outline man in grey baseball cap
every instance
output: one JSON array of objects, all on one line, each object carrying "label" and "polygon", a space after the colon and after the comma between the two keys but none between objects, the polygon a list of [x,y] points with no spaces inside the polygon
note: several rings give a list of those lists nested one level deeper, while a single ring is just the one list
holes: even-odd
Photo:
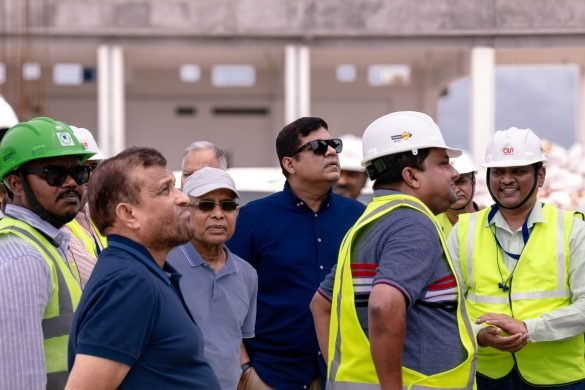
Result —
[{"label": "man in grey baseball cap", "polygon": [[257,279],[256,271],[246,262],[228,250],[224,243],[233,235],[239,210],[238,200],[239,196],[234,181],[226,171],[218,168],[204,167],[189,176],[183,184],[183,192],[189,196],[193,207],[191,217],[195,233],[192,240],[171,250],[167,259],[183,276],[180,282],[181,291],[193,317],[202,331],[204,338],[204,352],[218,379],[222,388],[232,390],[236,388],[241,377],[246,378],[250,374],[242,375],[245,371],[250,370],[249,359],[242,342],[243,338],[254,337],[254,332],[256,313]]}]

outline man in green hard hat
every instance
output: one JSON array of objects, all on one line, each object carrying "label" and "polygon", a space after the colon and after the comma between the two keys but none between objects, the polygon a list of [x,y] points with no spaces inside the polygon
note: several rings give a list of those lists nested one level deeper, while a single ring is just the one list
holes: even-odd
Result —
[{"label": "man in green hard hat", "polygon": [[71,322],[81,294],[79,275],[74,261],[70,264],[66,259],[69,236],[58,229],[73,218],[80,208],[84,185],[89,180],[90,168],[80,164],[94,154],[84,148],[66,123],[47,118],[36,118],[26,122],[21,122],[10,128],[0,143],[0,179],[7,191],[7,203],[4,216],[0,221],[0,346],[0,389],[63,389],[67,379],[67,346]]}]

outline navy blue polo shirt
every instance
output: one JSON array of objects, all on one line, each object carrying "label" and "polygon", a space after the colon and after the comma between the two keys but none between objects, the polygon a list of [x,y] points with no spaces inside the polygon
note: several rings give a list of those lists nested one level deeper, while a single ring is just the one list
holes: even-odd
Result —
[{"label": "navy blue polo shirt", "polygon": [[192,389],[196,388],[219,389],[219,384],[203,353],[203,338],[200,330],[189,314],[179,290],[180,274],[166,262],[162,270],[146,249],[138,243],[117,235],[109,235],[108,246],[99,256],[97,264],[84,291],[74,319],[69,341],[68,361],[70,371],[77,353],[95,356],[122,363],[132,367],[119,388],[126,389]]},{"label": "navy blue polo shirt", "polygon": [[341,241],[346,233],[366,208],[362,203],[330,192],[318,212],[314,212],[297,197],[286,183],[283,191],[249,203],[240,210],[235,234],[227,244],[231,251],[250,263],[258,273],[258,296],[255,338],[244,341],[254,367],[262,380],[272,387],[279,389],[301,389],[309,385],[320,372],[318,345],[309,304],[320,283],[336,262]]}]

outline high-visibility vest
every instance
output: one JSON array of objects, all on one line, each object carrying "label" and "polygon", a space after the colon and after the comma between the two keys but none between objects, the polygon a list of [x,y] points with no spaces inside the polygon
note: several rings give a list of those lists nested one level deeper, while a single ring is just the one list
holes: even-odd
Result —
[{"label": "high-visibility vest", "polygon": [[447,213],[448,212],[445,212],[440,214],[436,215],[436,218],[443,231],[445,239],[446,238],[447,238],[451,232],[453,227],[453,225],[449,219]]},{"label": "high-visibility vest", "polygon": [[[487,223],[489,208],[476,213],[459,216],[458,236],[462,273],[468,287],[467,302],[471,318],[476,318],[486,313],[502,313],[519,320],[535,318],[554,310],[571,304],[571,295],[568,272],[570,255],[569,238],[573,225],[574,213],[564,211],[545,205],[543,209],[545,223],[536,223],[514,270],[508,270],[504,262],[502,253],[495,241],[494,234]],[[553,385],[573,382],[585,378],[585,356],[584,336],[582,334],[565,340],[529,343],[516,353],[505,352],[489,347],[480,347],[478,355],[478,372],[493,379],[504,377],[513,369],[515,362],[521,375],[526,381],[535,385]],[[504,291],[498,284],[506,284],[510,290]],[[473,231],[473,238],[467,235]]]},{"label": "high-visibility vest", "polygon": [[95,257],[107,246],[107,241],[105,237],[99,233],[99,232],[91,221],[91,226],[94,231],[92,234],[89,234],[81,225],[76,219],[74,219],[65,225],[69,228],[74,236],[81,242],[88,252]]},{"label": "high-visibility vest", "polygon": [[44,350],[47,375],[47,389],[64,389],[68,377],[67,364],[67,352],[69,335],[74,314],[81,296],[81,289],[64,260],[54,246],[38,231],[28,224],[10,217],[4,216],[0,221],[0,234],[13,234],[24,240],[39,252],[47,264],[51,273],[52,287],[50,299],[45,309],[42,324],[44,340]]},{"label": "high-visibility vest", "polygon": [[[407,207],[422,213],[434,223],[449,265],[454,274],[453,268],[446,246],[442,230],[431,211],[417,198],[406,195],[389,195],[374,198],[360,218],[345,236],[340,249],[333,294],[329,341],[328,382],[328,389],[379,389],[379,383],[370,351],[370,343],[359,322],[354,301],[354,292],[351,269],[351,251],[355,237],[363,228],[396,209],[402,207]],[[460,289],[456,315],[460,339],[467,353],[467,358],[459,365],[447,371],[428,376],[408,368],[402,367],[402,380],[405,389],[434,389],[438,388],[461,389],[475,389],[475,359],[477,347],[471,323],[467,314]]]}]

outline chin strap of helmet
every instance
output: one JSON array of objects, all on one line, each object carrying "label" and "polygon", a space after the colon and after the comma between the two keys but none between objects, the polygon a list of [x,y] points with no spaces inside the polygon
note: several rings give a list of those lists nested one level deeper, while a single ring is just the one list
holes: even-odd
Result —
[{"label": "chin strap of helmet", "polygon": [[466,202],[464,206],[457,208],[450,207],[451,210],[458,211],[464,210],[473,200],[476,186],[475,173],[472,172],[471,174],[472,186],[472,190],[471,195],[469,198],[468,202]]},{"label": "chin strap of helmet", "polygon": [[506,209],[513,210],[517,209],[523,206],[530,198],[537,189],[538,175],[539,170],[542,166],[542,162],[533,164],[534,170],[534,178],[532,187],[530,191],[527,195],[518,205],[511,207],[507,207],[501,204],[497,199],[492,191],[491,187],[489,184],[489,180],[491,168],[487,168],[486,177],[486,181],[489,193],[492,198],[498,207]]},{"label": "chin strap of helmet", "polygon": [[71,221],[71,218],[60,218],[51,214],[44,208],[40,204],[30,188],[26,180],[24,175],[21,170],[18,170],[18,174],[21,180],[24,191],[27,199],[31,206],[31,210],[40,217],[40,218],[49,223],[58,229],[67,223]]}]

